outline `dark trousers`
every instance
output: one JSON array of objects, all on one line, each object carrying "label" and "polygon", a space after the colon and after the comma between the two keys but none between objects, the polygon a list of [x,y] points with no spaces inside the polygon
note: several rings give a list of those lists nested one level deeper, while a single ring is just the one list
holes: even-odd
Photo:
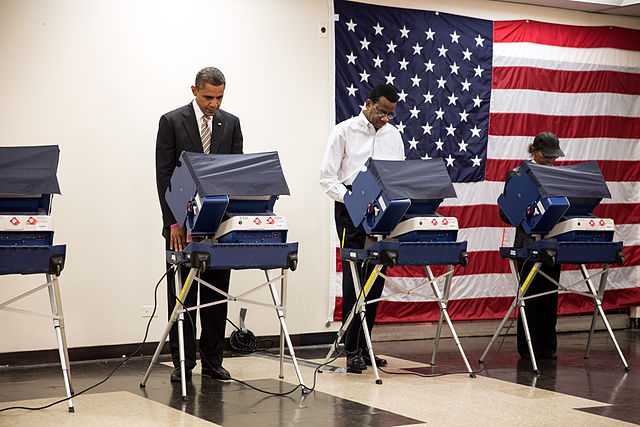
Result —
[{"label": "dark trousers", "polygon": [[[556,330],[558,303],[558,292],[526,300],[525,309],[533,349],[536,356],[549,356],[556,353],[557,343]],[[533,280],[524,296],[534,295],[553,290],[557,290],[557,286],[538,273]],[[520,316],[518,316],[517,337],[517,345],[518,353],[523,357],[529,357],[529,352],[526,342],[526,338]],[[542,265],[539,269],[558,282],[562,265],[557,264],[552,267]],[[522,261],[518,261],[517,265],[520,272],[520,285],[524,282],[534,264],[530,261],[526,262],[523,267]]]},{"label": "dark trousers", "polygon": [[[362,226],[354,227],[344,203],[335,202],[335,219],[338,237],[342,245],[344,233],[343,248],[363,249],[367,236]],[[342,318],[343,324],[357,301],[357,296],[355,290],[349,261],[342,261],[342,291],[343,295],[342,304]],[[344,337],[345,349],[348,355],[367,348],[359,314],[352,321]],[[372,285],[366,299],[367,301],[380,298],[384,287],[384,278],[378,277]],[[366,304],[366,318],[369,334],[374,326],[378,303]],[[357,263],[361,284],[364,284],[376,265]],[[382,273],[386,273],[386,267],[382,269]]]},{"label": "dark trousers", "polygon": [[[199,347],[203,367],[207,367],[205,360],[215,367],[222,365],[227,312],[227,302],[200,309],[200,321],[201,329]],[[195,327],[197,315],[197,310],[184,313],[184,321],[183,325],[184,337],[185,362],[186,368],[190,370],[196,366],[196,350]],[[208,287],[193,281],[189,293],[181,299],[186,308],[197,305],[198,288],[200,290],[200,304],[218,301],[226,298]],[[200,275],[200,279],[228,293],[230,276],[230,270],[208,270]],[[169,334],[171,351],[174,367],[178,368],[180,365],[177,321],[172,327]],[[175,279],[174,275],[171,271],[167,277],[167,289],[168,315],[171,316],[176,304]],[[188,276],[189,268],[181,267],[182,287]],[[171,267],[167,263],[167,268]]]}]

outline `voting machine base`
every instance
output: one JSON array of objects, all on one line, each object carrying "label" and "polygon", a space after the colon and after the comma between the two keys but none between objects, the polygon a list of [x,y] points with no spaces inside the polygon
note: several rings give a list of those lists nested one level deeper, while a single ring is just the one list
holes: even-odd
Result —
[{"label": "voting machine base", "polygon": [[[447,322],[453,338],[471,378],[476,377],[469,363],[448,313],[447,308],[454,268],[456,264],[466,265],[466,242],[444,242],[440,243],[420,242],[396,242],[383,240],[376,243],[367,249],[359,250],[341,248],[341,257],[349,262],[356,295],[360,296],[339,330],[336,338],[323,362],[327,364],[334,352],[339,350],[339,345],[352,322],[360,319],[377,385],[382,384],[375,361],[375,357],[366,319],[366,305],[403,295],[418,296],[428,301],[437,301],[440,310],[431,362],[432,367],[436,364],[437,351],[441,335],[443,320]],[[412,266],[423,266],[428,280],[412,289],[408,289],[381,272],[383,267],[393,267],[397,265]],[[378,275],[397,288],[398,292],[372,300],[366,301],[367,296]],[[375,263],[374,269],[364,284],[358,273],[358,263],[366,258]],[[447,265],[447,271],[436,278],[432,272],[430,265]],[[428,297],[418,291],[429,286],[434,297]],[[442,292],[437,284],[439,279],[445,279]]]},{"label": "voting machine base", "polygon": [[[620,264],[621,242],[609,242],[595,245],[591,244],[576,244],[572,242],[555,242],[542,240],[526,248],[517,248],[505,247],[500,249],[501,256],[508,259],[511,271],[511,277],[516,289],[516,295],[509,309],[499,325],[486,349],[478,362],[482,364],[514,310],[518,307],[518,312],[521,319],[531,360],[533,373],[540,374],[533,349],[526,315],[525,304],[526,300],[553,293],[558,293],[562,291],[578,294],[592,299],[594,303],[594,309],[584,358],[588,359],[590,346],[595,328],[596,321],[599,314],[627,372],[630,368],[622,352],[602,307],[602,302],[605,290],[610,264],[615,262]],[[556,281],[539,269],[543,264],[552,265],[557,262],[563,264],[571,264],[578,265],[583,278],[575,283],[565,286]],[[538,273],[557,286],[555,290],[525,297],[527,291]],[[521,285],[516,261],[529,259],[536,262]],[[602,268],[590,275],[586,263],[595,264],[602,264]],[[583,283],[586,287],[586,293],[573,288]],[[599,276],[598,288],[594,286],[593,280]],[[589,261],[580,262],[576,259],[585,259]]]},{"label": "voting machine base", "polygon": [[[185,313],[214,305],[235,301],[274,309],[280,324],[280,366],[279,377],[284,379],[284,343],[286,342],[298,380],[304,395],[309,391],[303,380],[285,320],[286,316],[286,302],[288,269],[295,269],[297,262],[297,243],[278,245],[233,245],[196,243],[192,242],[182,252],[167,251],[167,261],[175,266],[176,283],[176,294],[180,299],[188,293],[194,281],[206,286],[225,298],[215,302],[186,307],[177,301],[140,386],[145,387],[153,366],[157,361],[173,324],[177,322],[178,332],[182,398],[187,400],[183,324]],[[199,278],[199,272],[208,269],[262,269],[265,273],[266,281],[238,295],[232,295]],[[258,301],[247,296],[267,286],[272,299],[272,304]],[[189,273],[183,285],[179,265],[189,268]],[[250,265],[236,260],[246,259],[248,246],[252,246],[253,256],[249,256]],[[221,255],[221,263],[211,264],[214,254]],[[270,271],[280,269],[280,274],[276,276]],[[280,282],[280,296],[275,285]],[[206,362],[201,360],[203,367]],[[280,256],[273,256],[274,252]]]},{"label": "voting machine base", "polygon": [[[62,369],[62,375],[64,379],[64,385],[68,400],[69,412],[74,412],[73,402],[71,398],[74,394],[73,388],[71,385],[71,368],[69,364],[69,352],[67,348],[67,338],[64,328],[64,316],[62,312],[62,299],[60,295],[60,285],[58,277],[55,273],[51,273],[48,265],[49,261],[48,259],[46,269],[39,269],[33,266],[29,268],[29,274],[42,273],[46,274],[47,282],[4,302],[0,303],[0,310],[26,314],[43,317],[47,317],[53,320],[53,326],[56,336],[56,340],[58,344],[58,354],[60,357],[60,366]],[[51,314],[44,313],[12,307],[10,305],[27,297],[32,294],[46,288],[49,292],[49,302],[51,306]],[[54,269],[59,272],[62,268],[61,263],[56,263]],[[0,255],[0,265],[4,265],[5,258]],[[1,274],[16,274],[15,272],[7,273],[0,267]],[[20,247],[13,251],[12,256],[20,252]],[[58,248],[55,252],[58,256],[60,251]],[[62,246],[64,255],[64,244]],[[24,255],[21,259],[25,260]]]}]

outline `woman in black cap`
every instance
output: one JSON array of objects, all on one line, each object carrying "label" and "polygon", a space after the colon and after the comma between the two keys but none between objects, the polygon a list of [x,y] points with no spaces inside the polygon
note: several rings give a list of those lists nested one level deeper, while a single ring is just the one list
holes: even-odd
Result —
[{"label": "woman in black cap", "polygon": [[[537,358],[556,359],[556,350],[557,346],[556,331],[558,299],[558,293],[554,292],[549,294],[527,300],[525,310],[534,353]],[[535,136],[533,143],[529,147],[532,162],[543,165],[552,165],[558,157],[564,157],[564,152],[560,149],[558,137],[550,132],[542,132]],[[537,274],[527,290],[526,296],[557,290],[557,286],[542,275]],[[518,352],[522,358],[529,359],[530,356],[522,323],[518,316],[517,339],[517,346]],[[534,241],[533,236],[526,233],[520,224],[516,230],[513,246],[520,248],[530,246]],[[520,275],[520,286],[528,275],[535,262],[518,260],[517,264]],[[550,267],[543,264],[539,269],[558,282],[561,268],[560,263]],[[514,175],[518,173],[519,167],[509,171],[506,176],[505,186]],[[500,215],[503,221],[511,225],[501,210]]]}]

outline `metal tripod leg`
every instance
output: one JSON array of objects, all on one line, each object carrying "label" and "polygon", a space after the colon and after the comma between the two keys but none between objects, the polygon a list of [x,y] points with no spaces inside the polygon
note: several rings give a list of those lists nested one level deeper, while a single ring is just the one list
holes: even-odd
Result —
[{"label": "metal tripod leg", "polygon": [[447,311],[447,306],[452,278],[453,265],[448,265],[447,272],[447,276],[445,280],[444,292],[441,294],[434,280],[434,276],[429,266],[425,266],[425,271],[430,282],[432,289],[440,307],[440,313],[438,326],[431,364],[435,365],[438,344],[440,337],[442,326],[442,319],[444,317],[449,327],[456,344],[471,378],[475,378],[475,374],[472,369],[465,354]]},{"label": "metal tripod leg", "polygon": [[[186,376],[184,362],[184,344],[182,330],[181,326],[185,311],[179,301],[176,301],[176,304],[169,319],[152,359],[141,383],[139,387],[145,387],[147,381],[154,364],[156,363],[173,324],[180,318],[180,321],[178,325],[181,372],[182,394],[183,401],[187,401],[186,388]],[[184,301],[184,298],[188,293],[194,278],[198,270],[197,268],[191,268],[183,287],[179,294],[180,301]],[[176,282],[176,287],[178,287],[181,280],[180,268],[177,268],[176,274],[179,278]]]},{"label": "metal tripod leg", "polygon": [[[590,330],[586,348],[585,351],[584,359],[588,359],[589,352],[592,339],[597,319],[598,311],[596,299],[594,297],[594,309],[591,321]],[[582,271],[582,264],[580,270],[582,275],[585,280],[588,289],[593,295],[593,290],[591,289],[590,284],[586,280],[588,276],[586,271]],[[603,272],[600,278],[600,283],[602,288],[603,280],[608,273],[608,264],[606,269],[607,271]]]},{"label": "metal tripod leg", "polygon": [[68,408],[69,412],[74,412],[74,407],[71,398],[74,394],[70,378],[70,368],[67,343],[66,338],[60,292],[58,278],[50,274],[46,274],[52,314],[54,316],[53,323],[58,344],[59,354],[66,392],[68,399]]},{"label": "metal tripod leg", "polygon": [[[276,313],[279,319],[281,330],[281,334],[285,337],[296,373],[299,383],[302,387],[302,392],[305,394],[309,392],[308,388],[305,385],[300,370],[295,354],[294,348],[291,341],[285,321],[285,315],[284,306],[280,304],[280,301],[275,284],[272,282],[268,284],[274,304],[276,307]],[[283,268],[282,273],[282,281],[286,282],[287,273]],[[272,281],[269,270],[265,270],[265,274],[268,281]],[[285,290],[286,288],[286,284],[282,283]],[[279,357],[283,358],[283,352]],[[281,367],[281,376],[282,374],[282,365]],[[281,348],[283,350],[282,345]]]},{"label": "metal tripod leg", "polygon": [[[280,355],[279,360],[280,364],[279,369],[279,378],[284,380],[284,355],[285,337],[284,328],[280,324]],[[282,305],[284,312],[286,318],[287,296],[287,291],[286,287],[287,283],[286,276],[280,281],[280,294],[282,297]],[[282,274],[284,275],[284,269]],[[304,393],[304,387],[303,390]]]},{"label": "metal tripod leg", "polygon": [[[338,330],[336,339],[329,350],[325,358],[321,363],[323,365],[329,362],[334,351],[338,351],[340,342],[354,319],[361,311],[366,311],[366,298],[370,289],[370,284],[373,283],[379,274],[382,265],[376,265],[367,281],[363,290],[360,289],[360,279],[357,270],[357,265],[355,261],[349,260],[351,272],[356,293],[355,294],[360,296],[357,300],[346,319]],[[375,357],[374,359],[372,363],[375,363]]]},{"label": "metal tripod leg", "polygon": [[479,363],[482,364],[489,352],[491,348],[497,339],[505,325],[508,320],[516,307],[519,299],[520,294],[519,277],[515,262],[513,259],[509,259],[509,263],[511,271],[511,275],[513,280],[516,285],[516,297],[513,301],[509,309],[496,330],[490,342],[482,355],[479,360]]},{"label": "metal tripod leg", "polygon": [[[431,365],[435,365],[436,356],[442,329],[443,313],[443,307],[442,303],[443,295],[441,294],[437,285],[434,281],[434,276],[429,266],[424,266],[424,269],[435,297],[438,299],[438,303],[440,307],[439,316],[434,344],[434,347],[432,355]],[[445,289],[444,298],[448,299],[447,284],[448,282],[450,284],[451,275],[448,275],[447,282],[445,285]],[[449,273],[453,268],[448,268]]]},{"label": "metal tripod leg", "polygon": [[362,293],[361,303],[359,304],[359,311],[361,323],[371,363],[376,379],[376,384],[382,384],[382,380],[380,379],[370,336],[368,325],[366,319],[366,297],[368,294],[379,273],[380,265],[376,266],[367,280],[361,291],[356,270],[355,262],[349,266],[352,273],[355,295],[359,295]]},{"label": "metal tripod leg", "polygon": [[520,314],[523,327],[525,335],[526,341],[529,351],[533,370],[534,374],[538,374],[539,372],[535,355],[532,345],[531,337],[525,312],[525,305],[524,301],[520,301]]},{"label": "metal tripod leg", "polygon": [[610,325],[602,307],[601,303],[603,296],[609,269],[609,265],[605,264],[603,267],[603,272],[601,276],[598,292],[596,293],[595,289],[590,279],[588,279],[588,272],[586,267],[584,264],[580,264],[580,270],[591,293],[592,293],[596,307],[592,320],[592,324],[586,351],[585,358],[588,358],[589,347],[595,325],[596,314],[599,312],[602,319],[614,345],[622,361],[626,371],[629,372],[630,368],[620,348]]},{"label": "metal tripod leg", "polygon": [[538,260],[531,269],[527,277],[521,287],[519,284],[519,276],[515,260],[509,258],[510,267],[513,279],[516,286],[516,296],[510,308],[498,327],[485,351],[478,362],[482,364],[484,360],[493,344],[494,344],[516,306],[519,306],[521,319],[523,324],[526,339],[531,358],[533,370],[535,374],[539,374],[531,342],[524,306],[524,302],[522,298],[528,289],[542,264]]}]

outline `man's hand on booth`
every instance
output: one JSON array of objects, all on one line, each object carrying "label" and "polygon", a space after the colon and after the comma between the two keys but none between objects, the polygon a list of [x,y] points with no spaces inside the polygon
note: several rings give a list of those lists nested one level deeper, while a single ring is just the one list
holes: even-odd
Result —
[{"label": "man's hand on booth", "polygon": [[176,225],[171,228],[170,235],[170,249],[173,251],[182,251],[185,247],[187,243],[186,240],[186,229],[184,226],[182,227]]}]

